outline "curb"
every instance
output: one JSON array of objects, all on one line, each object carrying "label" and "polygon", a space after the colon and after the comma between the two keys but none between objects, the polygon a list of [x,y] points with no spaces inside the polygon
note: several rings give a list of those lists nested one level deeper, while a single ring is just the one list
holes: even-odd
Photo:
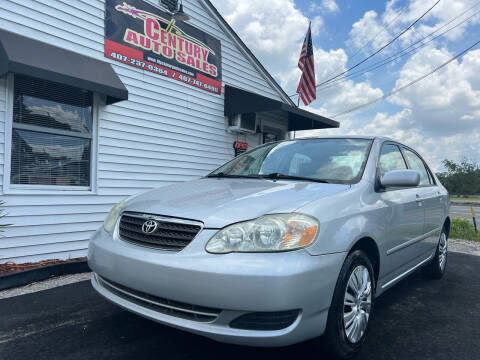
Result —
[{"label": "curb", "polygon": [[63,275],[87,272],[91,271],[88,265],[87,261],[77,261],[74,262],[54,264],[34,269],[26,270],[11,274],[0,276],[0,291],[21,286],[27,285],[31,283],[49,279],[49,278]]},{"label": "curb", "polygon": [[476,207],[480,206],[480,202],[476,202],[462,201],[458,201],[452,200],[450,201],[451,205],[458,206],[471,206]]}]

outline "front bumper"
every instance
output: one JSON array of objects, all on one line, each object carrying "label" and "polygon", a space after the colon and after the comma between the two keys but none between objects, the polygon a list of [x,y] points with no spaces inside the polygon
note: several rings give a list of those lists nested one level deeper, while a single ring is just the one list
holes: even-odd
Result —
[{"label": "front bumper", "polygon": [[[128,310],[155,321],[224,342],[256,346],[285,346],[321,335],[324,331],[336,281],[346,254],[342,253],[318,256],[313,256],[304,250],[280,253],[243,254],[239,253],[216,255],[207,253],[204,249],[206,243],[216,231],[204,229],[185,249],[176,253],[147,248],[125,242],[100,229],[92,237],[89,248],[89,266],[98,275],[92,276],[92,285],[102,295],[111,301]],[[174,302],[193,304],[198,307],[219,309],[219,315],[210,321],[199,321],[160,312],[149,306],[144,306],[136,301],[130,301],[101,282],[98,276],[139,293],[147,294]],[[288,327],[278,330],[248,330],[232,328],[230,322],[242,315],[254,312],[279,312],[300,309],[298,317]]]}]

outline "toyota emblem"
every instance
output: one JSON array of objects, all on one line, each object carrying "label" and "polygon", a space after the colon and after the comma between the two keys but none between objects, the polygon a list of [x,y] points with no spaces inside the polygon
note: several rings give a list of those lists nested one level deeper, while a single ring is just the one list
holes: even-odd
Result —
[{"label": "toyota emblem", "polygon": [[142,226],[142,231],[147,234],[150,234],[156,231],[158,226],[158,223],[154,220],[148,220],[144,222]]}]

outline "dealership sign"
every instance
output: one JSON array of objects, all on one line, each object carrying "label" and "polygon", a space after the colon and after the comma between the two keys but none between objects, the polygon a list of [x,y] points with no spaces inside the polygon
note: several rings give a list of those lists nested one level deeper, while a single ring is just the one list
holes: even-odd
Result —
[{"label": "dealership sign", "polygon": [[221,94],[221,44],[219,40],[184,22],[176,22],[169,13],[163,11],[141,0],[106,0],[105,29],[105,57],[174,79],[216,94]]}]

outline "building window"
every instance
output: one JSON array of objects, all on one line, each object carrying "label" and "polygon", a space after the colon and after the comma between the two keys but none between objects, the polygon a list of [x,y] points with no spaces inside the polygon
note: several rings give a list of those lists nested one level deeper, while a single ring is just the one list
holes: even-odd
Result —
[{"label": "building window", "polygon": [[90,187],[91,177],[92,140],[93,124],[93,96],[91,92],[52,82],[23,76],[15,75],[13,87],[13,111],[11,153],[10,184],[15,185],[46,185],[76,187],[82,188]]}]

